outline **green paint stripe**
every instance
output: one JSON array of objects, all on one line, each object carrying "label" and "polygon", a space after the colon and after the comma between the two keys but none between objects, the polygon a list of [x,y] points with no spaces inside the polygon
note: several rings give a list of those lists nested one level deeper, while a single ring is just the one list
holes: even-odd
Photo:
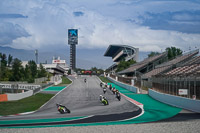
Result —
[{"label": "green paint stripe", "polygon": [[45,119],[39,119],[25,120],[10,120],[0,121],[0,125],[9,124],[18,124],[33,123],[38,123],[53,122],[68,121],[74,120],[81,119],[88,117],[89,116],[84,116],[80,117],[75,117],[63,118],[59,118]]},{"label": "green paint stripe", "polygon": [[64,89],[66,87],[64,86],[53,86],[49,87],[43,90],[44,91],[60,91]]}]

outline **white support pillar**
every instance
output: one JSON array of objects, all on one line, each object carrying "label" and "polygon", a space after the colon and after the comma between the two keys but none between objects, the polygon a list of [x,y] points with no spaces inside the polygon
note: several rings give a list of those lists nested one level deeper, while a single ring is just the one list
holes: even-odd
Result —
[{"label": "white support pillar", "polygon": [[118,77],[116,75],[116,81],[118,81]]},{"label": "white support pillar", "polygon": [[131,80],[131,85],[134,86],[134,79]]}]

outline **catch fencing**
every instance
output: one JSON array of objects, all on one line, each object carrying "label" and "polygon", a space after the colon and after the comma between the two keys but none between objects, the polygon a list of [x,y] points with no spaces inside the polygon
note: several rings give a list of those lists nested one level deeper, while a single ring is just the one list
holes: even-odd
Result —
[{"label": "catch fencing", "polygon": [[[185,76],[180,77],[176,76],[172,77],[159,77],[157,76],[152,78],[152,89],[153,89],[162,93],[164,93],[172,95],[185,97],[193,99],[200,99],[200,78],[195,76],[193,77],[183,77]],[[181,91],[185,91],[186,92],[182,94]]]}]

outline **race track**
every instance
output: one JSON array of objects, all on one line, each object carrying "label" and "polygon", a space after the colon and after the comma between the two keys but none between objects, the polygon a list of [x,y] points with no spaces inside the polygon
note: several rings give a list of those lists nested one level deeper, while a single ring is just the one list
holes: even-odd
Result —
[{"label": "race track", "polygon": [[[81,77],[76,78],[72,79],[73,83],[60,92],[52,99],[40,109],[34,113],[27,115],[16,116],[8,117],[1,117],[0,120],[27,120],[42,119],[67,118],[80,117],[81,119],[72,120],[68,121],[50,122],[46,122],[39,123],[41,122],[18,124],[10,124],[0,125],[0,127],[14,126],[21,126],[42,125],[68,124],[85,123],[102,122],[123,120],[132,118],[139,115],[143,111],[139,107],[128,101],[122,97],[121,101],[118,101],[112,93],[108,89],[105,95],[109,102],[109,106],[104,106],[99,100],[99,95],[103,95],[103,89],[99,86],[100,82],[96,76],[89,77],[91,76],[87,76],[85,77]],[[61,114],[57,111],[56,102],[64,105],[71,110],[71,114]],[[85,84],[84,80],[85,78],[88,80]]]}]

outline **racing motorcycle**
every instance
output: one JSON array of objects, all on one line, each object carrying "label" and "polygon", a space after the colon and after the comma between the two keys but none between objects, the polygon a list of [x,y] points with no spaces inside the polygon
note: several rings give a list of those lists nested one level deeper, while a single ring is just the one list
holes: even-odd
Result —
[{"label": "racing motorcycle", "polygon": [[105,105],[109,105],[109,103],[107,99],[105,98],[107,97],[105,97],[101,95],[100,94],[100,99],[101,103],[103,103]]},{"label": "racing motorcycle", "polygon": [[58,111],[62,114],[66,113],[70,113],[71,112],[68,108],[63,105],[59,104],[56,104],[57,108]]},{"label": "racing motorcycle", "polygon": [[121,100],[121,96],[119,92],[116,93],[116,98],[120,101]]},{"label": "racing motorcycle", "polygon": [[104,86],[103,85],[102,81],[100,84],[100,87]]},{"label": "racing motorcycle", "polygon": [[107,90],[106,88],[103,88],[103,93],[105,94]]}]

